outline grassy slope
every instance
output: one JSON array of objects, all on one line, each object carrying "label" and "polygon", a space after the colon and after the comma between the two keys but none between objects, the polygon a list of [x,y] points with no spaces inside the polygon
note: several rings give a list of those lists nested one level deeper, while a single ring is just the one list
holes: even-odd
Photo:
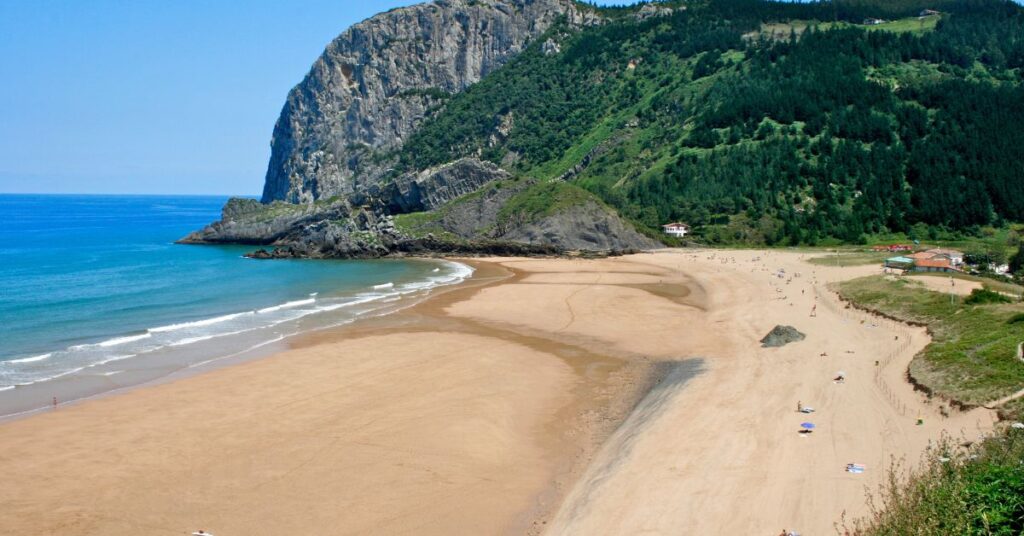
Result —
[{"label": "grassy slope", "polygon": [[901,536],[905,535],[932,536],[960,535],[969,536],[1012,536],[1024,533],[1024,458],[1024,430],[1007,429],[1004,433],[988,439],[965,450],[948,437],[928,450],[921,467],[908,475],[895,467],[871,501],[872,515],[854,523],[853,529],[846,533],[867,536]]}]

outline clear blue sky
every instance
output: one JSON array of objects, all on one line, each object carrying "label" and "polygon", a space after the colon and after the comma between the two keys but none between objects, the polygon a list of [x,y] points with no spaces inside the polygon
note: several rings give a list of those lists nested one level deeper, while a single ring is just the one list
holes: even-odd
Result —
[{"label": "clear blue sky", "polygon": [[244,2],[185,0],[0,0],[0,193],[103,193],[258,194],[262,189],[273,125],[289,89],[299,82],[326,44],[345,28],[380,11],[417,2],[410,0],[251,0]]}]

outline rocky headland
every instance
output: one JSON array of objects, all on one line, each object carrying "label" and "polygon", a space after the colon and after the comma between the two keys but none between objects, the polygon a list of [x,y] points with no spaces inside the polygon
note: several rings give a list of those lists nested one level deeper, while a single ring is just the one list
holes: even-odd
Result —
[{"label": "rocky headland", "polygon": [[329,45],[303,80],[290,92],[272,135],[272,151],[261,200],[232,198],[223,209],[221,219],[179,241],[188,244],[240,243],[267,247],[252,254],[258,258],[301,257],[361,258],[413,254],[558,254],[570,251],[613,252],[657,247],[659,243],[639,233],[600,200],[572,186],[571,202],[551,203],[541,211],[508,207],[538,182],[526,177],[518,177],[494,164],[471,156],[427,169],[399,169],[398,156],[407,137],[427,115],[444,106],[445,101],[495,71],[558,22],[574,28],[602,23],[598,14],[569,0],[439,0],[381,13],[346,30]]}]

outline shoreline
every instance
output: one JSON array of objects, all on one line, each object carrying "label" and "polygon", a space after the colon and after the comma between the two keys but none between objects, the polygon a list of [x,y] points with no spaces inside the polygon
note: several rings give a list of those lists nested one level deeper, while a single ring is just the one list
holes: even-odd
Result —
[{"label": "shoreline", "polygon": [[[13,507],[0,532],[55,527],[82,535],[202,529],[218,534],[314,533],[328,525],[345,534],[443,534],[460,533],[566,535],[605,533],[770,533],[786,526],[811,535],[833,530],[833,522],[865,514],[864,489],[881,483],[890,456],[912,461],[939,434],[990,430],[996,415],[981,409],[946,416],[901,378],[907,362],[929,341],[924,330],[848,310],[826,289],[830,282],[866,274],[871,268],[826,268],[808,265],[798,252],[669,250],[598,260],[516,258],[462,259],[478,269],[468,281],[438,290],[403,311],[291,339],[285,352],[0,424],[0,468],[15,476],[0,498]],[[781,348],[762,348],[756,341],[776,324],[795,325],[808,338]],[[842,467],[851,461],[868,465],[865,474],[844,474]],[[813,435],[796,434],[801,419],[820,424]],[[113,490],[92,498],[78,481]],[[818,410],[810,416],[792,411],[798,399]],[[837,369],[848,371],[845,384],[830,382]],[[776,277],[782,267],[790,279]]]},{"label": "shoreline", "polygon": [[[511,396],[528,406],[543,402],[542,406],[508,422],[501,430],[482,433],[484,440],[499,436],[504,449],[514,449],[520,462],[510,466],[496,482],[504,500],[482,500],[492,512],[485,520],[492,525],[483,532],[540,534],[547,519],[551,518],[563,497],[607,437],[666,372],[665,367],[632,354],[568,336],[565,340],[541,330],[514,327],[450,311],[460,303],[471,302],[487,289],[519,284],[532,274],[501,265],[499,260],[465,260],[476,269],[472,277],[460,284],[434,289],[426,298],[393,313],[326,330],[303,333],[287,341],[287,348],[266,357],[221,365],[197,374],[170,377],[61,408],[0,423],[0,446],[7,455],[0,455],[0,466],[24,475],[9,464],[32,463],[24,458],[62,456],[56,452],[30,446],[57,442],[74,443],[113,414],[128,415],[137,401],[155,399],[158,406],[170,410],[167,400],[173,399],[181,412],[207,403],[180,399],[179,391],[215,398],[236,398],[238,393],[222,394],[221,390],[234,390],[230,376],[268,378],[256,369],[289,369],[295,360],[315,360],[322,369],[332,361],[325,353],[344,355],[340,348],[355,348],[362,360],[345,367],[391,369],[378,363],[362,342],[398,338],[406,343],[385,345],[397,360],[411,360],[421,367],[428,364],[408,355],[409,341],[445,340],[462,345],[507,348],[501,365],[520,377]],[[26,483],[12,482],[6,498],[0,491],[0,498],[18,506],[8,521],[0,520],[0,529],[11,530],[40,526],[38,509],[48,502],[44,498],[28,502],[20,497],[33,494]],[[452,374],[459,376],[468,369],[476,384],[485,383],[500,391],[509,385],[504,377],[476,377],[478,354]],[[90,441],[109,441],[126,432],[108,427],[102,437],[91,436],[78,447],[68,449],[79,454],[100,446]],[[418,385],[419,380],[408,376],[399,368],[385,374],[392,377],[384,383],[403,389]],[[153,426],[150,421],[163,419],[149,411],[122,425],[128,431]],[[91,508],[82,508],[75,514],[103,527],[102,515]],[[194,423],[170,418],[168,431],[179,434]],[[511,493],[501,481],[527,479],[516,493]],[[81,525],[81,533],[120,533],[125,527],[92,530]],[[268,398],[298,397],[309,388],[278,394],[265,394]],[[52,509],[68,500],[67,490],[49,501]],[[214,519],[193,527],[225,527],[226,523]],[[425,529],[416,533],[448,533],[461,522],[438,530]],[[485,466],[493,463],[491,454],[472,456]],[[67,459],[67,472],[82,472],[78,462]],[[132,478],[136,485],[155,477],[146,472]],[[103,479],[107,469],[90,468],[93,477]],[[520,369],[520,359],[527,359],[539,368]],[[443,403],[444,413],[468,409]],[[432,359],[448,360],[448,351],[441,349]],[[242,416],[239,426],[252,426],[258,422]],[[409,395],[396,395],[393,402],[405,405]],[[484,400],[504,406],[501,397],[492,400],[489,392]],[[461,502],[476,501],[476,493],[462,497]],[[664,295],[686,294],[665,289]],[[136,527],[162,525],[155,521]],[[310,388],[322,382],[312,378]],[[121,501],[118,508],[132,510]],[[200,455],[193,453],[186,458],[193,460]],[[237,404],[244,408],[256,402]],[[631,292],[646,292],[623,287]]]},{"label": "shoreline", "polygon": [[[256,327],[240,333],[228,333],[226,337],[215,334],[202,341],[198,347],[186,346],[179,351],[173,350],[174,344],[161,348],[149,355],[133,355],[128,359],[114,357],[61,373],[56,377],[7,388],[0,389],[0,423],[54,410],[54,405],[50,401],[55,398],[61,407],[130,391],[134,389],[189,377],[223,367],[263,358],[288,350],[293,342],[311,333],[333,330],[414,306],[438,291],[461,283],[473,277],[471,271],[468,276],[456,276],[456,282],[447,282],[418,291],[406,291],[382,300],[355,301],[352,311],[333,305],[340,313],[353,314],[351,318],[338,316],[333,309],[301,316],[286,322],[298,328],[297,332],[281,335],[252,344],[235,340],[240,335],[251,338],[253,333],[271,329],[273,325]],[[472,270],[470,265],[451,259],[434,259],[443,262],[459,265]],[[220,317],[182,322],[213,323]],[[114,336],[115,340],[142,338],[137,335]],[[245,312],[225,314],[223,318],[242,316]],[[106,342],[84,344],[80,346],[105,346]],[[167,325],[149,331],[167,330]],[[373,286],[372,291],[383,290]]]}]

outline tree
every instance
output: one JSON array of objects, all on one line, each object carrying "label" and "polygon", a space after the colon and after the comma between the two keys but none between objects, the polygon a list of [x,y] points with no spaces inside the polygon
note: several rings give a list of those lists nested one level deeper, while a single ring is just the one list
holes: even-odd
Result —
[{"label": "tree", "polygon": [[1024,247],[1020,247],[1014,256],[1010,258],[1009,265],[1009,269],[1011,273],[1016,275],[1019,277],[1024,277]]}]

